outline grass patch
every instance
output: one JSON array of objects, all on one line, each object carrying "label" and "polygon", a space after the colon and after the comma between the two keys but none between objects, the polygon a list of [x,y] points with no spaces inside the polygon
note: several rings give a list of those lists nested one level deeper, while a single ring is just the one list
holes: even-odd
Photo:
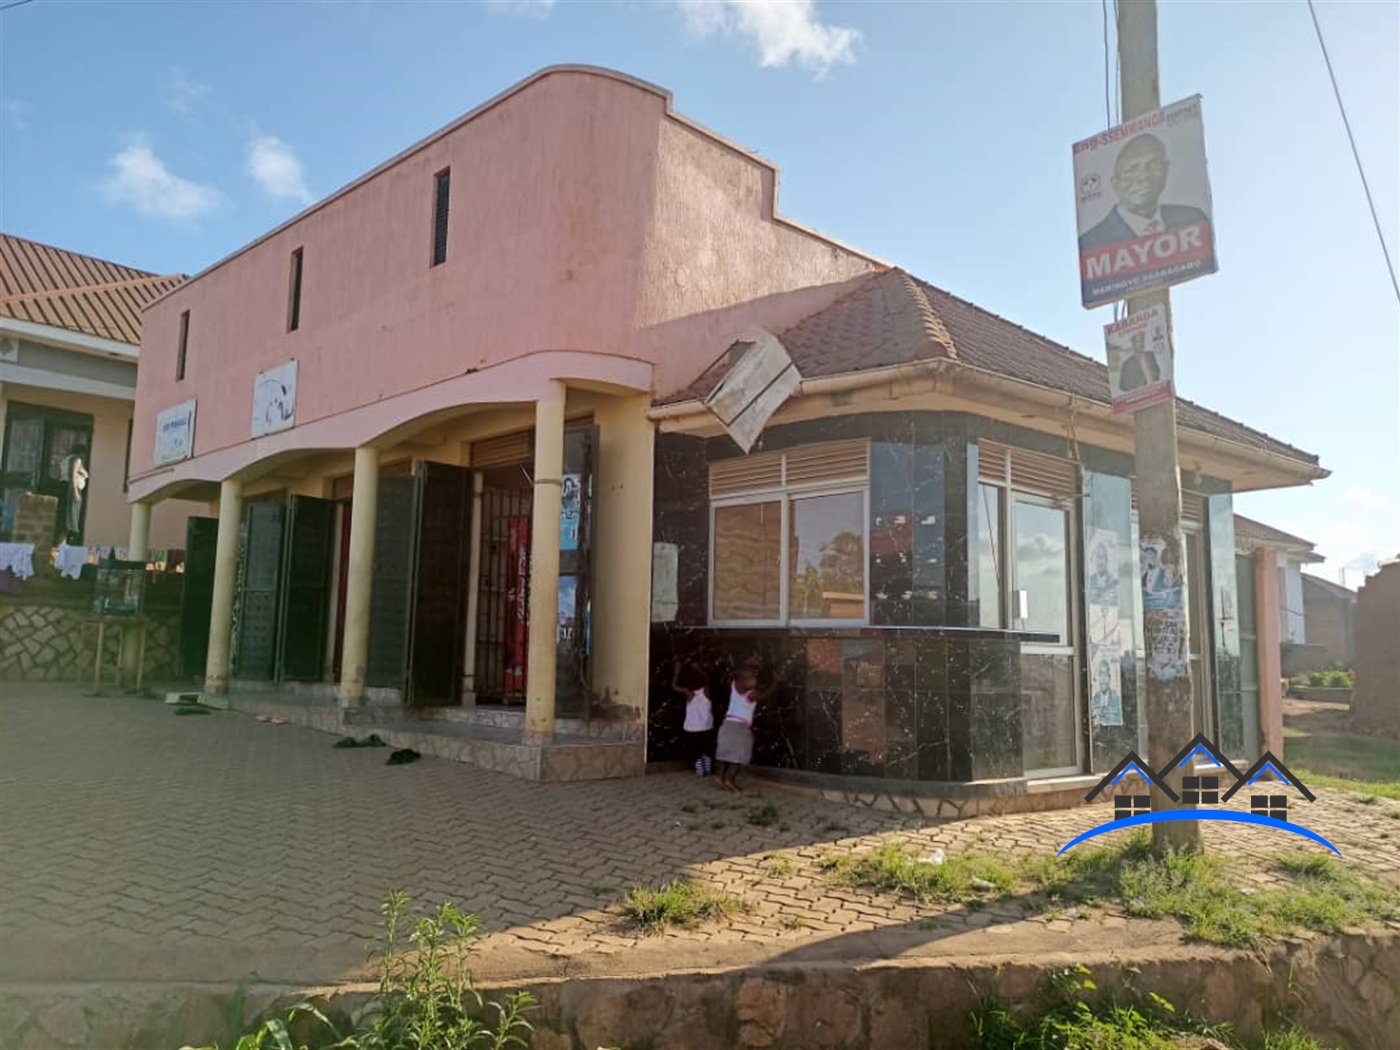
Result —
[{"label": "grass patch", "polygon": [[762,827],[769,827],[777,825],[781,819],[781,815],[778,809],[771,804],[765,804],[761,807],[751,809],[747,815],[746,819],[749,824]]},{"label": "grass patch", "polygon": [[1336,733],[1311,733],[1291,728],[1285,730],[1288,764],[1310,788],[1320,787],[1400,800],[1400,749],[1393,741],[1383,737]]},{"label": "grass patch", "polygon": [[769,853],[762,859],[766,871],[771,875],[781,877],[792,873],[794,866],[792,860],[779,854]]},{"label": "grass patch", "polygon": [[1042,983],[1034,1010],[1014,1012],[994,998],[985,996],[969,1013],[968,1019],[978,1050],[1178,1050],[1208,1037],[1236,1050],[1323,1050],[1319,1043],[1294,1027],[1272,1029],[1251,1045],[1240,1041],[1228,1026],[1210,1025],[1189,1016],[1155,993],[1125,1001],[1099,994],[1085,966],[1054,973]]},{"label": "grass patch", "polygon": [[1087,906],[1115,900],[1128,916],[1179,921],[1190,939],[1243,949],[1299,929],[1331,934],[1400,916],[1400,901],[1375,881],[1325,855],[1280,856],[1271,867],[1290,882],[1281,888],[1242,888],[1236,884],[1229,859],[1221,855],[1170,852],[1160,857],[1152,854],[1150,834],[1140,830],[1116,845],[1055,857],[1005,858],[978,852],[949,855],[942,864],[925,863],[896,844],[887,844],[865,854],[828,855],[820,864],[835,883],[909,895],[921,901],[979,906],[992,898],[1020,897],[1027,911],[1055,912],[1067,901]]},{"label": "grass patch", "polygon": [[[1308,767],[1301,767],[1294,770],[1297,776],[1313,790],[1320,788],[1337,791],[1355,792],[1372,799],[1383,798],[1400,801],[1400,781],[1389,782],[1369,780],[1357,780],[1318,772]],[[1391,743],[1392,750],[1400,751]]]},{"label": "grass patch", "polygon": [[893,842],[865,853],[846,855],[830,855],[821,860],[821,866],[835,883],[852,886],[862,886],[882,891],[906,893],[922,901],[961,903],[979,899],[983,893],[1009,894],[1020,882],[1017,870],[1004,859],[980,852],[949,855],[942,864],[925,863]]},{"label": "grass patch", "polygon": [[811,922],[803,917],[791,914],[782,916],[780,920],[780,924],[784,929],[795,930],[809,928],[813,925]]},{"label": "grass patch", "polygon": [[673,926],[691,928],[705,921],[728,918],[747,910],[740,898],[707,887],[688,879],[678,879],[656,888],[634,887],[621,902],[623,912],[646,932],[656,933]]}]

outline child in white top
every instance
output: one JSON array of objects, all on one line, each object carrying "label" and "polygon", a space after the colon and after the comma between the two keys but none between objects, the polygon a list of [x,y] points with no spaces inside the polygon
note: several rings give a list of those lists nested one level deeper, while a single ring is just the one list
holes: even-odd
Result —
[{"label": "child in white top", "polygon": [[714,730],[713,705],[706,691],[706,678],[702,670],[693,663],[683,667],[682,662],[678,659],[674,662],[672,689],[687,699],[683,727],[686,757],[700,777],[712,773]]},{"label": "child in white top", "polygon": [[731,790],[740,790],[737,780],[740,767],[751,763],[754,743],[753,724],[758,703],[771,695],[776,683],[765,689],[759,689],[756,668],[745,665],[735,670],[728,709],[718,734],[715,757],[721,764],[719,786]]}]

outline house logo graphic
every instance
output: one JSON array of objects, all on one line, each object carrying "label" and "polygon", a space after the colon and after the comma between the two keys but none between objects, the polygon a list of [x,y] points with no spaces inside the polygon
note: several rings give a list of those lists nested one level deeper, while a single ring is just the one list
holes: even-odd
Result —
[{"label": "house logo graphic", "polygon": [[[1113,793],[1114,816],[1109,822],[1082,833],[1058,851],[1062,854],[1081,842],[1104,833],[1132,826],[1178,820],[1210,820],[1259,825],[1302,836],[1322,844],[1340,857],[1340,851],[1322,836],[1289,820],[1289,792],[1295,792],[1311,804],[1316,796],[1268,750],[1243,773],[1202,734],[1198,734],[1162,770],[1154,772],[1132,750],[1089,792],[1084,801],[1092,801],[1133,773],[1157,788],[1180,808],[1152,811],[1150,795]],[[1221,807],[1247,788],[1250,805],[1249,813]],[[1168,774],[1190,763],[1190,772],[1182,776],[1180,794],[1167,783]],[[1270,771],[1277,780],[1255,788],[1256,781]]]}]

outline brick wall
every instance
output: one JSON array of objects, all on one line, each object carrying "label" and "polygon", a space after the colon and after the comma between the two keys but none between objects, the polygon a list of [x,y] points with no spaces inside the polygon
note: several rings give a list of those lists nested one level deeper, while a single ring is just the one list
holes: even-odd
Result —
[{"label": "brick wall", "polygon": [[1352,721],[1358,728],[1400,734],[1400,632],[1395,628],[1400,616],[1400,562],[1392,562],[1367,579],[1358,592],[1356,619],[1356,667],[1351,712]]}]

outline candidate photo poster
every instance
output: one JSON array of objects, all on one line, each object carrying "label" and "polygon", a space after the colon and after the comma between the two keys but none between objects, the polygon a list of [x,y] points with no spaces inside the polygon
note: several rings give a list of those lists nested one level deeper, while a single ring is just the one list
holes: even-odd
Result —
[{"label": "candidate photo poster", "polygon": [[1090,309],[1151,290],[1165,288],[1216,272],[1217,265],[1200,96],[1194,96],[1077,142],[1073,147],[1082,304]]},{"label": "candidate photo poster", "polygon": [[1172,358],[1166,308],[1156,304],[1149,309],[1132,314],[1104,328],[1112,407],[1115,412],[1128,413],[1171,399],[1173,395]]}]

